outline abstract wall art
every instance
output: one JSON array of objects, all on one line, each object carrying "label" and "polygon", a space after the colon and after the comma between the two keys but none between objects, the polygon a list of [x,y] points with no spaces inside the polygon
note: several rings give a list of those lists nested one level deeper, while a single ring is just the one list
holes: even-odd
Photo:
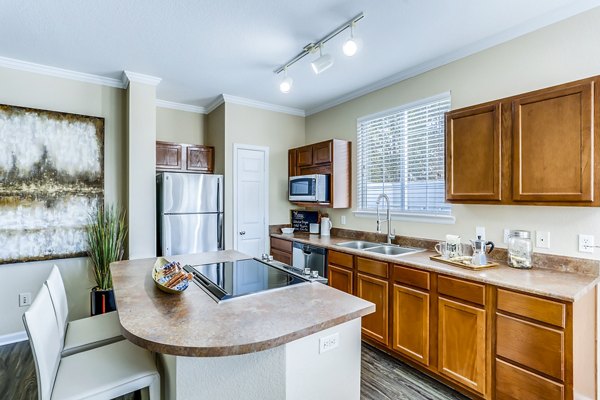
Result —
[{"label": "abstract wall art", "polygon": [[83,256],[87,250],[85,231],[90,216],[103,201],[104,176],[103,171],[104,119],[100,118],[4,105],[0,105],[0,264]]}]

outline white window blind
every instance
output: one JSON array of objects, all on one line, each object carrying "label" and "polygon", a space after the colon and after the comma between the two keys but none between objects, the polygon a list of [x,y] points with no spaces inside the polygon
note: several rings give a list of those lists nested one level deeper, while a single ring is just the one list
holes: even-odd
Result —
[{"label": "white window blind", "polygon": [[447,93],[359,119],[357,124],[358,180],[358,191],[359,211],[371,211],[376,209],[376,199],[383,192],[389,196],[392,211],[401,213],[449,215],[452,207],[445,202],[444,157],[444,113],[450,110],[450,94]]}]

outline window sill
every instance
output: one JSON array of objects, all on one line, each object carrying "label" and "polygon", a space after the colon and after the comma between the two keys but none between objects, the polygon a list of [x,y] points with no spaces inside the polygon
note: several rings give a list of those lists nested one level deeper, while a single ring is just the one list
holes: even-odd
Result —
[{"label": "window sill", "polygon": [[[419,222],[441,224],[455,224],[456,220],[455,216],[449,215],[423,214],[391,212],[391,219],[399,221]],[[366,210],[356,210],[352,213],[357,217],[364,218],[376,218],[376,211]],[[386,214],[385,210],[380,211],[380,218],[385,219]]]}]

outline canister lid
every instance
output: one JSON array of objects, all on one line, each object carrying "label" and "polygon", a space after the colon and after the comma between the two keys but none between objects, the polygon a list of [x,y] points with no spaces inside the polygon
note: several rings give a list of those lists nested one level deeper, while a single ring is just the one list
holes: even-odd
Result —
[{"label": "canister lid", "polygon": [[531,235],[531,233],[530,231],[522,230],[511,230],[509,233],[509,237],[516,237],[526,239],[530,239]]}]

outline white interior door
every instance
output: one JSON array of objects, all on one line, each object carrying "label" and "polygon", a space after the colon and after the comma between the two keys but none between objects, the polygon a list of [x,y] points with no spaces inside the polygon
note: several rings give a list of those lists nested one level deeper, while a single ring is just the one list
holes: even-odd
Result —
[{"label": "white interior door", "polygon": [[267,214],[268,206],[268,187],[269,183],[268,170],[268,148],[248,145],[234,144],[234,185],[233,189],[234,199],[234,235],[235,249],[252,257],[259,257],[266,252],[266,241],[268,229],[268,218]]}]

